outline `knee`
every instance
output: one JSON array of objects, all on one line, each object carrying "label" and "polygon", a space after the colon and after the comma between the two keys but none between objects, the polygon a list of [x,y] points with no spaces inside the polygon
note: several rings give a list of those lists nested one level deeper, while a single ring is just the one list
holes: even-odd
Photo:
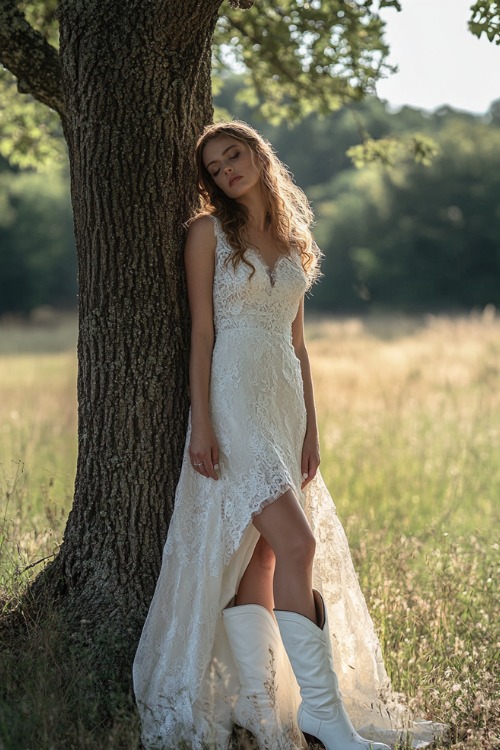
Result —
[{"label": "knee", "polygon": [[316,549],[316,541],[312,532],[310,529],[306,529],[289,540],[284,540],[282,551],[281,560],[285,556],[287,563],[302,568],[306,568],[312,565]]},{"label": "knee", "polygon": [[268,571],[274,571],[276,559],[274,552],[268,543],[261,537],[255,548],[253,555],[253,561],[261,570]]}]

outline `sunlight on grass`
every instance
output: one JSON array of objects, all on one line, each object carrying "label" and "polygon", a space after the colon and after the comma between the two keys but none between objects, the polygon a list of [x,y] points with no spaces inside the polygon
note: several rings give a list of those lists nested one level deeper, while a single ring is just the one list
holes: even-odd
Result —
[{"label": "sunlight on grass", "polygon": [[54,552],[60,542],[66,518],[71,505],[76,461],[76,355],[72,352],[65,354],[41,355],[15,355],[0,357],[0,483],[4,505],[0,511],[0,519],[4,519],[3,533],[10,539],[15,541],[15,547],[9,550],[9,545],[4,541],[0,545],[0,583],[5,573],[5,566],[21,569],[41,558],[46,558]]},{"label": "sunlight on grass", "polygon": [[430,318],[422,328],[385,341],[370,333],[357,321],[343,323],[325,322],[312,326],[310,349],[316,386],[316,395],[322,440],[322,471],[336,501],[340,515],[351,529],[351,543],[359,537],[355,527],[381,528],[391,535],[402,533],[428,534],[438,530],[459,534],[474,530],[489,531],[500,486],[500,323],[470,319],[449,320]]}]

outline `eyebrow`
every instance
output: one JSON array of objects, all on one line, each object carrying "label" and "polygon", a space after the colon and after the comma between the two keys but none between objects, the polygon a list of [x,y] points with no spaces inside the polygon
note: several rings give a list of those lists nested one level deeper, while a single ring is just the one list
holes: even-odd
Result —
[{"label": "eyebrow", "polygon": [[[224,154],[232,148],[238,147],[237,146],[237,144],[232,144],[225,149],[224,150],[221,155],[223,156]],[[211,165],[219,160],[215,159],[217,160],[213,160],[208,164],[206,165],[206,169],[208,169]]]}]

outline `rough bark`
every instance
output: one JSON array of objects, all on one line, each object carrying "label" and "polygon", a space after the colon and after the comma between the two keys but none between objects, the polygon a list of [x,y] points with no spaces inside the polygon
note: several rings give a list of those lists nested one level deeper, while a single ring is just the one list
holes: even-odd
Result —
[{"label": "rough bark", "polygon": [[65,110],[64,99],[62,90],[61,67],[57,50],[49,44],[43,36],[29,25],[23,13],[17,6],[17,0],[0,0],[0,62],[17,77],[19,92],[30,94],[59,113],[64,118]]},{"label": "rough bark", "polygon": [[71,185],[79,274],[79,330],[78,353],[79,448],[74,502],[59,555],[35,584],[34,595],[48,589],[63,599],[74,622],[105,623],[136,635],[155,586],[178,476],[188,411],[187,366],[189,323],[182,259],[183,221],[188,218],[195,199],[193,152],[195,137],[212,116],[210,85],[210,46],[220,0],[162,0],[64,0],[59,9],[62,72],[66,106],[65,126],[71,167]]}]

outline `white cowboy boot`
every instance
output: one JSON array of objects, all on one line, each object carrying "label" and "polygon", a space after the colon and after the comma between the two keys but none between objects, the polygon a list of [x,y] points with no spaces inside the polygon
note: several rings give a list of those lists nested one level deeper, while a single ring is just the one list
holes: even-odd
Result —
[{"label": "white cowboy boot", "polygon": [[250,604],[223,609],[223,621],[233,656],[238,666],[238,671],[241,688],[235,708],[235,722],[253,734],[262,750],[275,750],[282,745],[282,729],[278,706],[275,677],[281,644],[280,634],[276,623],[269,611],[260,605]]},{"label": "white cowboy boot", "polygon": [[363,738],[356,732],[344,708],[336,674],[334,668],[326,612],[321,595],[314,590],[317,617],[320,627],[307,618],[295,612],[274,610],[284,645],[300,688],[302,701],[298,713],[298,725],[307,738],[315,738],[321,741],[327,750],[391,750],[386,744],[370,741]]}]

